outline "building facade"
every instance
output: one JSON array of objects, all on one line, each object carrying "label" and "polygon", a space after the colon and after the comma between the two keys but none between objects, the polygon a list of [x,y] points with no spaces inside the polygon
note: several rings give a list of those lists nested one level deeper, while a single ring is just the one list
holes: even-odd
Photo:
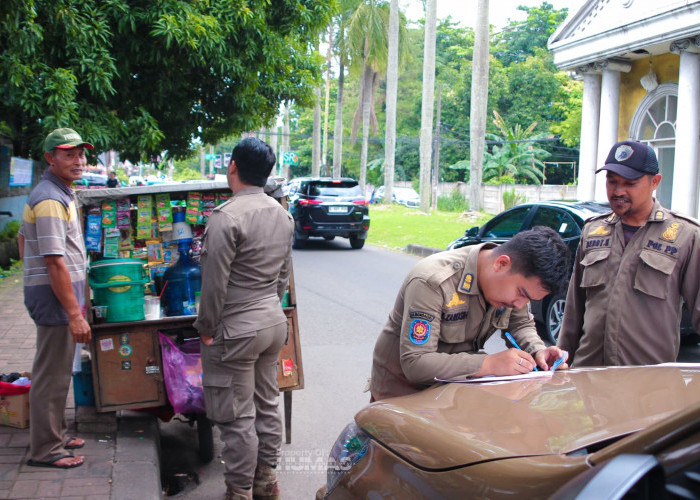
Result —
[{"label": "building facade", "polygon": [[550,38],[548,44],[558,68],[569,71],[584,82],[578,186],[578,199],[606,200],[604,173],[595,175],[595,170],[602,165],[612,145],[619,140],[631,139],[645,142],[656,150],[663,178],[656,195],[663,205],[696,218],[700,212],[700,0],[666,0],[587,0],[571,14]]}]

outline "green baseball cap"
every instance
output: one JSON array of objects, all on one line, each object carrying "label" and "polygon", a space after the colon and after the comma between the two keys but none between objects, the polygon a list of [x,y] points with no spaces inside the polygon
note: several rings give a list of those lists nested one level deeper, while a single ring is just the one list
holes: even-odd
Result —
[{"label": "green baseball cap", "polygon": [[51,152],[54,148],[65,149],[69,149],[77,147],[84,147],[88,149],[94,149],[93,145],[82,140],[81,136],[75,131],[69,128],[60,128],[53,131],[45,138],[44,147],[45,152]]}]

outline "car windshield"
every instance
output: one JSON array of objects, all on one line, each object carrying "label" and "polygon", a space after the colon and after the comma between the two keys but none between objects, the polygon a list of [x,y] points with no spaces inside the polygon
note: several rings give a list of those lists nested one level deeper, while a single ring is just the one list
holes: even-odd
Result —
[{"label": "car windshield", "polygon": [[314,183],[309,185],[308,194],[310,196],[337,197],[353,197],[362,196],[362,191],[357,183],[342,182],[336,183],[327,182],[329,183]]}]

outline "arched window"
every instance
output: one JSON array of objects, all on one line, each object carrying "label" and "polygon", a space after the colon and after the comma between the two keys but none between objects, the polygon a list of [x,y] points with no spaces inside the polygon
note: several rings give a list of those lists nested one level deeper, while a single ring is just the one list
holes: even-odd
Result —
[{"label": "arched window", "polygon": [[676,83],[664,83],[646,95],[639,105],[634,115],[630,128],[630,138],[647,143],[655,149],[658,158],[662,181],[656,193],[658,199],[666,208],[671,206],[673,179],[673,171],[675,156],[676,119],[678,86]]}]

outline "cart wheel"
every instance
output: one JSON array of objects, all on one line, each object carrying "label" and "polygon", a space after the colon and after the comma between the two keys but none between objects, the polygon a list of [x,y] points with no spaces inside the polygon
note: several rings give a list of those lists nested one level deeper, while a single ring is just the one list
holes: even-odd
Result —
[{"label": "cart wheel", "polygon": [[199,451],[199,457],[202,462],[207,463],[213,459],[214,454],[213,433],[212,424],[208,419],[205,414],[196,414],[195,417],[198,437]]}]

